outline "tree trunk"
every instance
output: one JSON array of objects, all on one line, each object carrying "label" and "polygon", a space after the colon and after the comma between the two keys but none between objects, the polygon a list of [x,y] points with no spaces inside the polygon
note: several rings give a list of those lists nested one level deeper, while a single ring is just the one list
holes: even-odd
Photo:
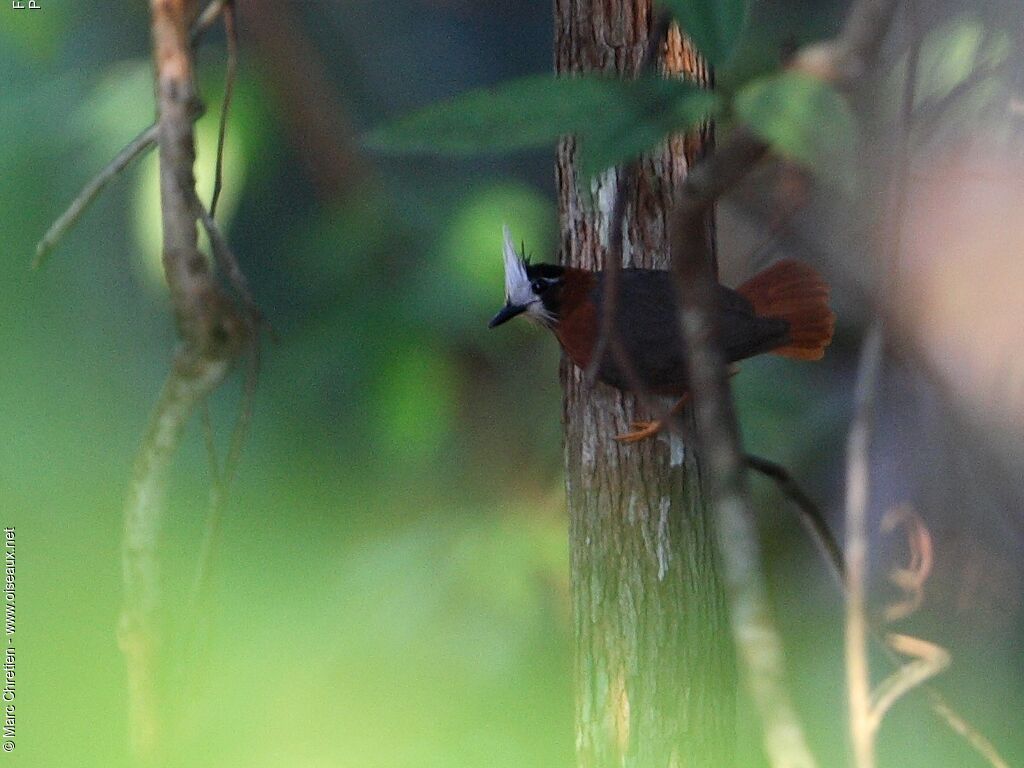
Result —
[{"label": "tree trunk", "polygon": [[[633,419],[660,415],[640,413],[636,398],[600,384],[588,389],[583,372],[565,360],[563,368],[566,481],[569,514],[576,657],[576,741],[579,766],[587,768],[676,766],[726,768],[733,763],[735,680],[733,654],[713,532],[703,501],[698,458],[676,436],[622,447],[611,438],[627,430]],[[653,19],[649,0],[555,0],[557,72],[602,71],[632,78],[642,60]],[[666,220],[673,194],[708,136],[678,137],[641,162],[636,182],[627,192],[623,255],[625,265],[668,268]],[[615,172],[604,174],[594,187],[593,203],[577,194],[573,140],[561,144],[557,161],[563,263],[593,269],[602,268],[608,251],[609,223],[616,184]],[[668,37],[663,69],[707,82],[707,71],[674,26]]]}]

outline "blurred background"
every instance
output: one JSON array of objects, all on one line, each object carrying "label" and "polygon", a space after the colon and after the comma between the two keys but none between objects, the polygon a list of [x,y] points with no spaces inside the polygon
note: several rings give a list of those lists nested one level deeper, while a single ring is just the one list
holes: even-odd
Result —
[{"label": "blurred background", "polygon": [[[569,766],[573,760],[568,548],[563,496],[558,351],[552,339],[523,323],[489,333],[485,323],[502,302],[501,227],[506,221],[537,259],[556,260],[553,151],[480,159],[381,157],[363,153],[358,136],[376,124],[472,87],[551,68],[551,4],[456,0],[239,2],[241,63],[228,135],[220,218],[279,340],[266,347],[253,427],[223,526],[209,610],[197,618],[186,605],[206,513],[209,478],[200,429],[193,423],[171,480],[163,556],[168,601],[169,681],[180,709],[174,763],[193,766]],[[28,269],[37,239],[88,179],[154,118],[147,6],[123,0],[95,7],[43,2],[41,11],[0,10],[0,512],[18,534],[18,760],[27,765],[115,766],[125,763],[125,675],[115,636],[120,600],[121,506],[132,461],[176,340],[160,266],[156,157],[149,155],[114,182],[39,272]],[[1017,765],[1024,761],[1024,647],[1021,616],[1021,464],[1024,206],[1020,35],[1004,21],[1013,4],[935,5],[922,60],[940,97],[994,61],[1006,76],[993,92],[1003,112],[956,111],[917,145],[922,173],[912,185],[901,306],[912,306],[884,378],[874,464],[876,520],[893,503],[912,502],[933,533],[937,562],[923,608],[900,628],[950,648],[955,662],[939,686]],[[774,165],[720,211],[721,258],[727,283],[784,254],[816,263],[834,283],[839,332],[823,364],[805,365],[769,358],[751,361],[734,381],[745,438],[751,451],[785,464],[841,527],[844,446],[859,339],[869,315],[873,261],[865,249],[879,212],[814,189],[783,228],[773,218],[787,169]],[[768,484],[754,480],[773,591],[798,693],[816,751],[839,762],[846,745],[839,593],[791,511]],[[916,702],[902,702],[881,730],[881,764],[902,766],[973,765],[975,759]],[[225,45],[218,30],[201,47],[200,82],[208,113],[197,125],[200,196],[210,199]],[[842,4],[776,2],[773,19],[809,38],[832,31]],[[907,558],[898,536],[877,541],[873,564],[878,605],[894,596],[885,572]],[[223,445],[238,408],[237,377],[216,394],[211,411]],[[886,165],[885,109],[867,109],[869,170]],[[755,753],[757,726],[747,717],[740,743]],[[895,68],[905,54],[897,45],[888,54]]]}]

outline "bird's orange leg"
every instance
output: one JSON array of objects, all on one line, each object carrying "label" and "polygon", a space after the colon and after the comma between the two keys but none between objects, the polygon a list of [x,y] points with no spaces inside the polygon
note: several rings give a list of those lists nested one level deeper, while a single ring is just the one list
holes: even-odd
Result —
[{"label": "bird's orange leg", "polygon": [[[660,419],[649,421],[635,421],[631,423],[633,431],[613,437],[616,441],[627,444],[638,442],[654,437],[662,431],[668,421],[678,415],[690,400],[690,393],[686,392],[673,406],[667,414]],[[728,369],[729,378],[739,373],[739,365],[731,364]]]},{"label": "bird's orange leg", "polygon": [[628,444],[642,441],[654,437],[662,431],[668,421],[678,415],[690,400],[690,394],[687,392],[676,402],[668,413],[660,419],[649,421],[635,421],[631,423],[633,431],[615,436],[615,441]]}]

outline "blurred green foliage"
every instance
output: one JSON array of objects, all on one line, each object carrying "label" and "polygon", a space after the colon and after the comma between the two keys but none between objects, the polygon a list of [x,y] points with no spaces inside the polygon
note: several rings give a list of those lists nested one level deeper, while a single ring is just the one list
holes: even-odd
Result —
[{"label": "blurred green foliage", "polygon": [[[1012,50],[1010,35],[1006,30],[989,28],[980,18],[967,15],[952,20],[939,26],[928,34],[922,43],[918,68],[918,78],[915,88],[915,101],[917,105],[946,98],[956,89],[981,73],[987,74],[1007,60]],[[982,77],[986,82],[977,85],[985,85],[992,82]]]},{"label": "blurred green foliage", "polygon": [[814,170],[825,183],[849,191],[856,188],[857,167],[854,161],[858,144],[855,120],[843,97],[818,79],[797,72],[786,72],[760,78],[748,83],[737,93],[734,104],[737,117],[779,153]]},{"label": "blurred green foliage", "polygon": [[[7,17],[8,21],[0,27],[0,38],[20,56],[42,62],[54,60],[62,37],[67,31],[69,20],[67,15],[56,13],[35,13],[23,8],[24,12],[19,12],[15,18],[13,13]],[[13,7],[4,11],[15,11]]]},{"label": "blurred green foliage", "polygon": [[[1012,38],[1008,30],[988,24],[979,16],[968,12],[936,25],[921,40],[913,89],[913,101],[917,116],[913,123],[914,137],[925,149],[960,139],[983,123],[988,131],[1006,125],[1001,113],[1007,101],[1013,102],[1011,69],[1007,65],[1013,52]],[[903,55],[894,64],[885,80],[885,92],[889,97],[879,105],[890,124],[898,124],[900,119],[898,109],[910,55]]]}]

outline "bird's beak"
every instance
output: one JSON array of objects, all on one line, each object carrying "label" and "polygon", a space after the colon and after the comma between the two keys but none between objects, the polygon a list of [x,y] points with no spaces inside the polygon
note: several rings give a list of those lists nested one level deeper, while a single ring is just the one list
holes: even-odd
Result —
[{"label": "bird's beak", "polygon": [[493,328],[504,323],[518,315],[526,310],[526,306],[518,306],[510,304],[506,304],[491,320],[488,325],[489,328]]}]

